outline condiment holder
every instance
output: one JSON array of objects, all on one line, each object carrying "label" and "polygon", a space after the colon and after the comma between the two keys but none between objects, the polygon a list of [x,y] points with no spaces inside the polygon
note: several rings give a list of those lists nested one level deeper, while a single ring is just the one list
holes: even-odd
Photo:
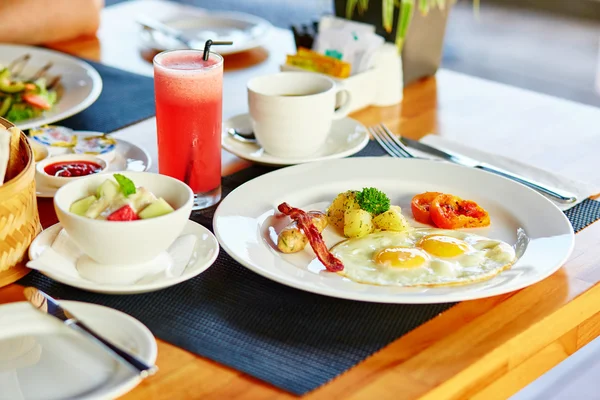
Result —
[{"label": "condiment holder", "polygon": [[[333,80],[339,85],[350,92],[350,97],[349,112],[353,112],[369,106],[377,106],[381,107],[394,105],[400,103],[403,97],[403,87],[402,64],[401,57],[395,45],[391,43],[385,43],[373,54],[373,67],[367,71],[353,75],[343,79],[337,78],[316,72],[311,72],[326,76]],[[280,65],[280,71],[295,71],[308,72],[301,68],[285,64]],[[346,101],[344,93],[338,95],[337,102],[339,106]]]}]

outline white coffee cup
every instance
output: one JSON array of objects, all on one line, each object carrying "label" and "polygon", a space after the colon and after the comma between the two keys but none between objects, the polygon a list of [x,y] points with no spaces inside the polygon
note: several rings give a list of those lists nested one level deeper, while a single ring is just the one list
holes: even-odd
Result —
[{"label": "white coffee cup", "polygon": [[[265,151],[272,155],[285,158],[304,157],[315,154],[324,144],[329,134],[333,120],[340,119],[347,115],[350,103],[350,93],[340,84],[322,75],[308,72],[282,72],[280,73],[254,78],[248,82],[248,100],[252,125],[256,138]],[[335,110],[337,93],[344,92],[345,101],[339,109]]]}]

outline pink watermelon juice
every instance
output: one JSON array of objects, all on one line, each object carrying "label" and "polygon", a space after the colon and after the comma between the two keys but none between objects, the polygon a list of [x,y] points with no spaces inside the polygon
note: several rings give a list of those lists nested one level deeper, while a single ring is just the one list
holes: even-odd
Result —
[{"label": "pink watermelon juice", "polygon": [[220,55],[211,53],[207,61],[203,61],[203,52],[194,50],[178,50],[161,53],[154,58],[155,97],[158,141],[159,172],[187,183],[198,197],[197,204],[206,207],[218,202],[220,198],[221,172],[221,137],[223,60]]}]

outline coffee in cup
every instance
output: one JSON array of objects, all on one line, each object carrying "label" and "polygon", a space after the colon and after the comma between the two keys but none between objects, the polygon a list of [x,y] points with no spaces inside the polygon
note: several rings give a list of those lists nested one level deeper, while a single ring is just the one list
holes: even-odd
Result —
[{"label": "coffee in cup", "polygon": [[[258,77],[248,81],[248,100],[253,130],[258,141],[267,153],[283,158],[305,157],[315,154],[325,143],[329,134],[333,120],[344,118],[347,114],[350,102],[350,93],[340,84],[322,75],[308,72],[282,72],[276,74]],[[337,94],[344,91],[345,102],[336,110]]]}]

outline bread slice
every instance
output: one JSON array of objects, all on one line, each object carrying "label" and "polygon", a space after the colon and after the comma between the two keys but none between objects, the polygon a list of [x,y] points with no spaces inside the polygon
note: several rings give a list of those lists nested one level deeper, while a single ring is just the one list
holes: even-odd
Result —
[{"label": "bread slice", "polygon": [[9,159],[10,155],[10,143],[11,135],[8,131],[4,126],[0,125],[0,186],[3,184],[7,169]]},{"label": "bread slice", "polygon": [[25,168],[27,161],[25,153],[20,151],[21,139],[21,132],[17,127],[12,127],[7,130],[10,134],[10,152],[6,174],[4,181],[5,183],[14,178]]}]

